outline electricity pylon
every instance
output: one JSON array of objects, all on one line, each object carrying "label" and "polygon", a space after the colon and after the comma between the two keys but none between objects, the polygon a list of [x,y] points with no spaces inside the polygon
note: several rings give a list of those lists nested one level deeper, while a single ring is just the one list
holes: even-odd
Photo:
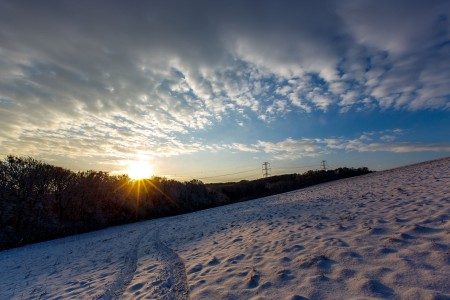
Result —
[{"label": "electricity pylon", "polygon": [[264,162],[262,165],[263,178],[264,177],[266,177],[270,176],[270,163],[268,162]]},{"label": "electricity pylon", "polygon": [[323,170],[326,171],[327,169],[326,164],[326,160],[322,160],[322,164],[321,162]]}]

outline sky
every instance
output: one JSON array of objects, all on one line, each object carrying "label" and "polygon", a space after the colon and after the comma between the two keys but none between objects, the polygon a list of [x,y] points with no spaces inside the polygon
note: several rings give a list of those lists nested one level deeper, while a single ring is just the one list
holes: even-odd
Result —
[{"label": "sky", "polygon": [[376,171],[450,155],[450,1],[424,0],[256,1],[171,1],[0,1],[0,155],[28,156],[76,171],[99,170],[116,174],[127,170],[129,163],[152,164],[152,174],[184,181],[196,178],[206,182],[213,182],[261,178],[263,162],[269,162],[272,175],[318,169],[324,159],[328,168],[366,166]]}]

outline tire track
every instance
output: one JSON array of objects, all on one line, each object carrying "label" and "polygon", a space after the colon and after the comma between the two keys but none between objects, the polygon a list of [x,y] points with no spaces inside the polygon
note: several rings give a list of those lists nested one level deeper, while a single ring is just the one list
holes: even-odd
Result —
[{"label": "tire track", "polygon": [[[117,278],[104,293],[95,299],[114,300],[125,298],[135,298],[135,292],[139,291],[140,296],[145,295],[146,298],[172,300],[190,300],[189,287],[187,281],[187,277],[184,263],[177,253],[163,243],[160,238],[160,227],[152,231],[145,231],[137,238],[132,248],[128,252],[125,257],[123,265]],[[151,271],[146,271],[149,262],[153,266]],[[146,238],[146,242],[141,241],[149,234],[152,233],[150,238]],[[138,260],[143,259],[138,270]],[[145,286],[139,283],[136,285],[136,282],[146,282]],[[144,255],[150,255],[147,259]],[[136,286],[140,286],[136,291]]]},{"label": "tire track", "polygon": [[96,299],[111,300],[116,300],[121,298],[126,289],[129,285],[133,278],[137,267],[139,245],[142,240],[148,233],[147,231],[144,231],[137,239],[132,249],[126,254],[123,266],[118,277],[105,292],[105,293]]},{"label": "tire track", "polygon": [[160,238],[160,229],[158,229],[154,232],[153,236],[155,255],[155,259],[160,262],[158,280],[152,283],[153,288],[151,294],[158,299],[167,299],[188,300],[190,299],[189,288],[187,281],[187,277],[184,263],[177,253],[163,243]]}]

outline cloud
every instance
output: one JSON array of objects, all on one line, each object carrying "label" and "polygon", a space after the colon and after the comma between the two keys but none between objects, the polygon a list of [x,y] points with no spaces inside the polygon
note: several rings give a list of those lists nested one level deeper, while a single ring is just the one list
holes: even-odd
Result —
[{"label": "cloud", "polygon": [[342,137],[320,139],[320,138],[313,139],[305,138],[296,139],[290,138],[277,142],[259,141],[253,145],[254,149],[259,149],[261,152],[272,155],[274,160],[294,160],[306,157],[315,157],[321,155],[335,153],[344,151],[347,152],[376,152],[381,151],[397,153],[422,152],[426,151],[437,152],[450,152],[450,145],[444,144],[423,144],[403,142],[395,142],[399,135],[403,134],[403,130],[398,129],[386,130],[375,132],[367,132],[363,134],[358,138],[354,139],[349,139]]},{"label": "cloud", "polygon": [[339,13],[347,24],[346,28],[356,40],[357,42],[388,51],[397,54],[401,54],[405,52],[417,51],[417,48],[427,47],[430,40],[430,33],[435,31],[436,22],[442,16],[448,13],[448,2],[444,1],[436,0],[429,1],[426,6],[421,0],[409,0],[391,1],[387,0],[375,1],[343,1],[338,9]]},{"label": "cloud", "polygon": [[324,152],[315,140],[311,139],[303,139],[297,140],[290,138],[284,140],[276,143],[264,141],[258,141],[254,146],[262,150],[262,152],[271,154],[275,157],[273,158],[279,160],[284,160],[286,159],[291,160],[298,159],[304,157],[313,157],[318,155]]},{"label": "cloud", "polygon": [[[353,55],[347,55],[347,63],[342,67],[346,77],[358,78],[362,88],[360,96],[372,96],[381,109],[406,109],[411,110],[430,109],[448,109],[448,102],[450,94],[448,68],[444,61],[450,61],[448,41],[450,37],[449,24],[449,3],[445,1],[430,1],[427,6],[421,1],[345,1],[338,9],[339,13],[347,24],[346,29],[359,46],[352,46]],[[355,69],[358,64],[362,67]]]},{"label": "cloud", "polygon": [[401,143],[386,144],[374,143],[370,143],[372,144],[362,145],[357,151],[364,152],[375,152],[382,151],[398,153],[422,152],[426,151],[437,152],[450,152],[450,145],[442,144],[431,144],[423,145],[419,144]]},{"label": "cloud", "polygon": [[384,135],[380,137],[380,140],[387,142],[389,142],[395,140],[396,137],[393,135]]},{"label": "cloud", "polygon": [[[185,138],[213,128],[225,119],[234,119],[237,125],[252,122],[272,123],[283,119],[287,113],[324,113],[336,108],[345,113],[376,109],[413,110],[437,109],[449,110],[450,84],[449,17],[450,5],[449,1],[318,1],[310,2],[288,1],[262,1],[256,3],[237,1],[216,2],[208,1],[170,1],[156,2],[138,1],[132,4],[122,1],[62,1],[39,3],[26,3],[18,1],[1,1],[0,8],[0,150],[35,155],[49,150],[70,156],[91,156],[98,151],[111,151],[116,158],[135,150],[147,148],[155,155],[174,155],[194,152],[205,147],[204,143],[188,145]],[[284,140],[280,146],[306,148],[293,153],[298,157],[312,155],[323,149],[315,141]],[[262,142],[256,146],[265,151],[276,148],[279,143],[269,144]],[[280,149],[275,152],[280,158],[287,153]]]},{"label": "cloud", "polygon": [[253,146],[244,145],[246,144],[237,143],[234,143],[229,146],[230,147],[225,147],[227,148],[240,151],[240,152],[244,152],[255,153],[260,151],[255,147]]}]

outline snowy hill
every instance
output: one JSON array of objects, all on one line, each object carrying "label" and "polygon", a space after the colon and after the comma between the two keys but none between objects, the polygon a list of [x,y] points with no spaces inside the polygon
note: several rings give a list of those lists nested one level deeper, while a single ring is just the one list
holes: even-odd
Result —
[{"label": "snowy hill", "polygon": [[347,299],[351,298],[408,299],[450,299],[450,158],[439,160],[320,185],[297,191],[175,217],[137,223],[0,252],[0,299],[137,299],[141,298],[166,299],[282,299]]}]

